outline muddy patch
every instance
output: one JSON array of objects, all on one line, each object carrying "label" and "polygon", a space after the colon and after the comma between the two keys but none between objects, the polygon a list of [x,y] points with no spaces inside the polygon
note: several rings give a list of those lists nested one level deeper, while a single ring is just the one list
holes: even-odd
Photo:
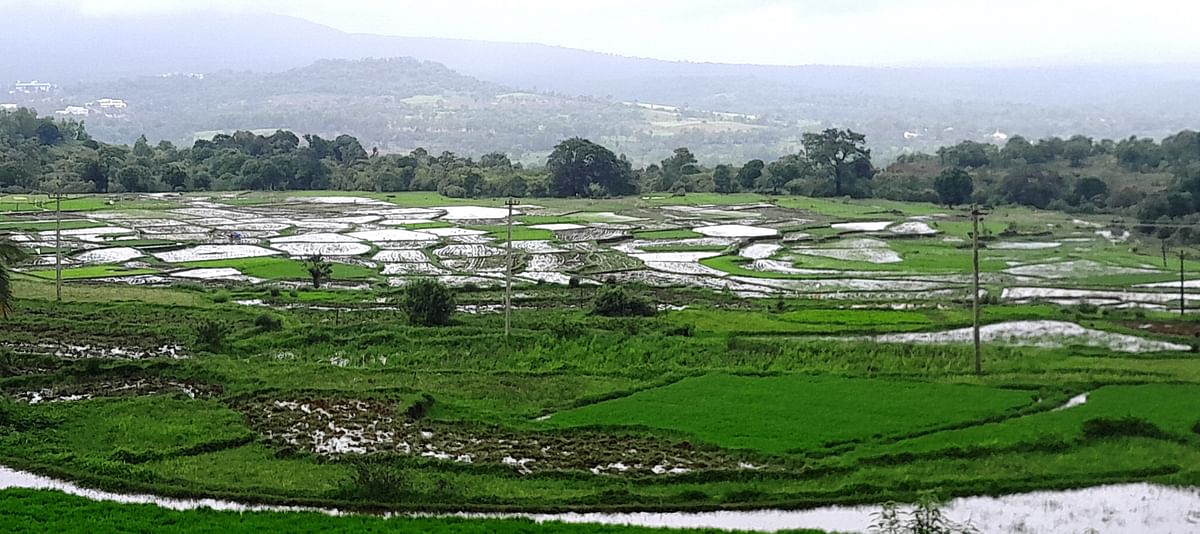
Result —
[{"label": "muddy patch", "polygon": [[296,448],[325,456],[357,455],[384,452],[462,463],[505,465],[522,474],[554,470],[585,471],[598,474],[647,476],[717,469],[745,469],[749,461],[717,450],[702,448],[685,441],[634,435],[583,431],[557,432],[518,432],[481,425],[446,423],[414,419],[431,400],[427,399],[401,411],[394,404],[372,400],[334,400],[326,399],[256,400],[242,406],[250,425],[277,447]]},{"label": "muddy patch", "polygon": [[49,355],[64,359],[71,360],[92,358],[105,359],[128,359],[132,360],[154,358],[184,359],[189,357],[188,352],[181,345],[168,344],[159,346],[143,347],[121,346],[108,346],[97,344],[82,345],[43,343],[38,344],[6,343],[0,342],[0,348],[8,349],[17,354],[32,355]]},{"label": "muddy patch", "polygon": [[150,378],[111,380],[104,380],[73,384],[65,384],[25,391],[11,392],[12,396],[19,401],[31,404],[78,401],[101,397],[131,397],[164,394],[182,394],[192,399],[212,396],[221,393],[221,387],[191,382],[171,380],[154,377]]}]

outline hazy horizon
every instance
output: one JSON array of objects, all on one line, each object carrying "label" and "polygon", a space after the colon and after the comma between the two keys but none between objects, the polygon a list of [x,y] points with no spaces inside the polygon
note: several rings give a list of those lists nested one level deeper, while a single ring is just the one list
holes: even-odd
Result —
[{"label": "hazy horizon", "polygon": [[492,1],[486,0],[454,0],[435,3],[349,0],[335,4],[305,0],[247,2],[232,0],[214,0],[201,7],[175,0],[52,0],[48,1],[0,0],[0,10],[64,10],[86,16],[173,14],[197,12],[237,13],[260,12],[291,16],[352,33],[546,44],[625,56],[681,61],[773,65],[925,66],[995,67],[1195,63],[1200,54],[1200,35],[1189,28],[1190,21],[1200,18],[1200,4],[1169,0],[1147,0],[1131,11],[1123,2],[1067,0],[1049,5],[1032,0],[1013,0],[999,9],[987,2],[935,0],[870,0],[850,6],[813,1],[749,0],[733,4],[711,0],[663,0],[649,5],[631,0],[611,0],[601,5],[581,6],[541,0]]}]

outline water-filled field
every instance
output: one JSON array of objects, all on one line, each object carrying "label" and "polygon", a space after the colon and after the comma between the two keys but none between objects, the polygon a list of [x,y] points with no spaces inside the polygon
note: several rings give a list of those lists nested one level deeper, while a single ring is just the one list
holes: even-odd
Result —
[{"label": "water-filled field", "polygon": [[[0,338],[0,465],[69,480],[82,487],[174,497],[366,511],[562,513],[686,512],[853,506],[867,517],[883,503],[1080,488],[1119,483],[1200,485],[1200,365],[1195,357],[1197,328],[1190,313],[1179,316],[1179,263],[1164,263],[1160,247],[1113,222],[1051,212],[1000,207],[985,218],[981,237],[983,374],[974,373],[969,220],[962,211],[925,204],[730,195],[654,198],[528,200],[514,207],[511,240],[502,202],[407,194],[218,193],[91,197],[64,203],[60,237],[53,211],[29,209],[2,215],[0,228],[31,254],[13,268],[14,307]],[[421,278],[450,285],[457,303],[447,326],[412,325],[404,310],[405,289]],[[651,303],[650,316],[610,317],[594,312],[598,296],[616,286]],[[957,501],[946,510],[964,522],[1002,501]],[[504,336],[503,288],[510,257],[514,284],[510,335]],[[54,507],[23,494],[0,492],[0,507]],[[308,260],[317,254],[330,263],[329,280],[313,287]],[[1184,261],[1186,305],[1199,296],[1188,272],[1200,265]],[[63,301],[55,300],[56,252],[63,260]],[[1054,532],[1062,523],[1039,523],[1030,515],[1029,531]],[[1162,524],[1185,524],[1190,510],[1181,510]],[[532,523],[493,524],[520,532]]]}]

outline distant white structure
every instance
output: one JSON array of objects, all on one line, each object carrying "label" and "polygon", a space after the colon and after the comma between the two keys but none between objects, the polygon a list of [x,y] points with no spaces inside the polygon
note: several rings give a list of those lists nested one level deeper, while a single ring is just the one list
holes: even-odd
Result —
[{"label": "distant white structure", "polygon": [[0,103],[0,110],[7,111],[14,111],[18,109],[18,105],[13,103]]},{"label": "distant white structure", "polygon": [[126,109],[128,106],[127,102],[121,99],[102,98],[97,100],[94,104],[98,106],[102,109],[110,109],[115,110],[122,109]]},{"label": "distant white structure", "polygon": [[990,135],[991,139],[996,142],[1003,142],[1008,140],[1009,136],[1010,135],[1000,132],[998,128],[994,133]]},{"label": "distant white structure", "polygon": [[17,81],[14,85],[13,93],[18,93],[29,94],[42,92],[43,93],[51,92],[53,85],[49,83],[32,80],[34,81],[27,82]]},{"label": "distant white structure", "polygon": [[81,106],[68,106],[62,110],[55,111],[55,114],[65,116],[85,116],[89,114],[89,109],[85,107]]},{"label": "distant white structure", "polygon": [[903,135],[905,140],[910,140],[921,137],[921,133],[915,132],[905,131]]},{"label": "distant white structure", "polygon": [[174,72],[170,73],[164,73],[159,75],[160,77],[165,78],[186,78],[195,79],[199,80],[204,79],[204,75],[199,73],[187,73]]}]

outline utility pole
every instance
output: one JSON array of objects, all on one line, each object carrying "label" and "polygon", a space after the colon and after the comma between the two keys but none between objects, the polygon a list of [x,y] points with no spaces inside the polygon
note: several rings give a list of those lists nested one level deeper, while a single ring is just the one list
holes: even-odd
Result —
[{"label": "utility pole", "polygon": [[1179,249],[1179,254],[1180,294],[1180,314],[1182,318],[1185,314],[1185,308],[1186,304],[1185,295],[1185,281],[1184,258],[1185,255],[1183,249]]},{"label": "utility pole", "polygon": [[519,203],[510,197],[505,202],[507,209],[507,220],[506,265],[505,304],[505,336],[508,337],[510,333],[511,323],[511,289],[513,264],[512,255],[512,223],[513,207]]},{"label": "utility pole", "polygon": [[982,375],[980,328],[980,304],[979,300],[980,286],[979,237],[979,225],[980,219],[983,214],[976,205],[971,211],[972,221],[973,283],[972,305],[973,317],[973,333],[975,374]]},{"label": "utility pole", "polygon": [[61,235],[61,205],[62,191],[55,192],[56,206],[56,235],[55,239],[56,259],[56,301],[62,302],[62,258]]}]

